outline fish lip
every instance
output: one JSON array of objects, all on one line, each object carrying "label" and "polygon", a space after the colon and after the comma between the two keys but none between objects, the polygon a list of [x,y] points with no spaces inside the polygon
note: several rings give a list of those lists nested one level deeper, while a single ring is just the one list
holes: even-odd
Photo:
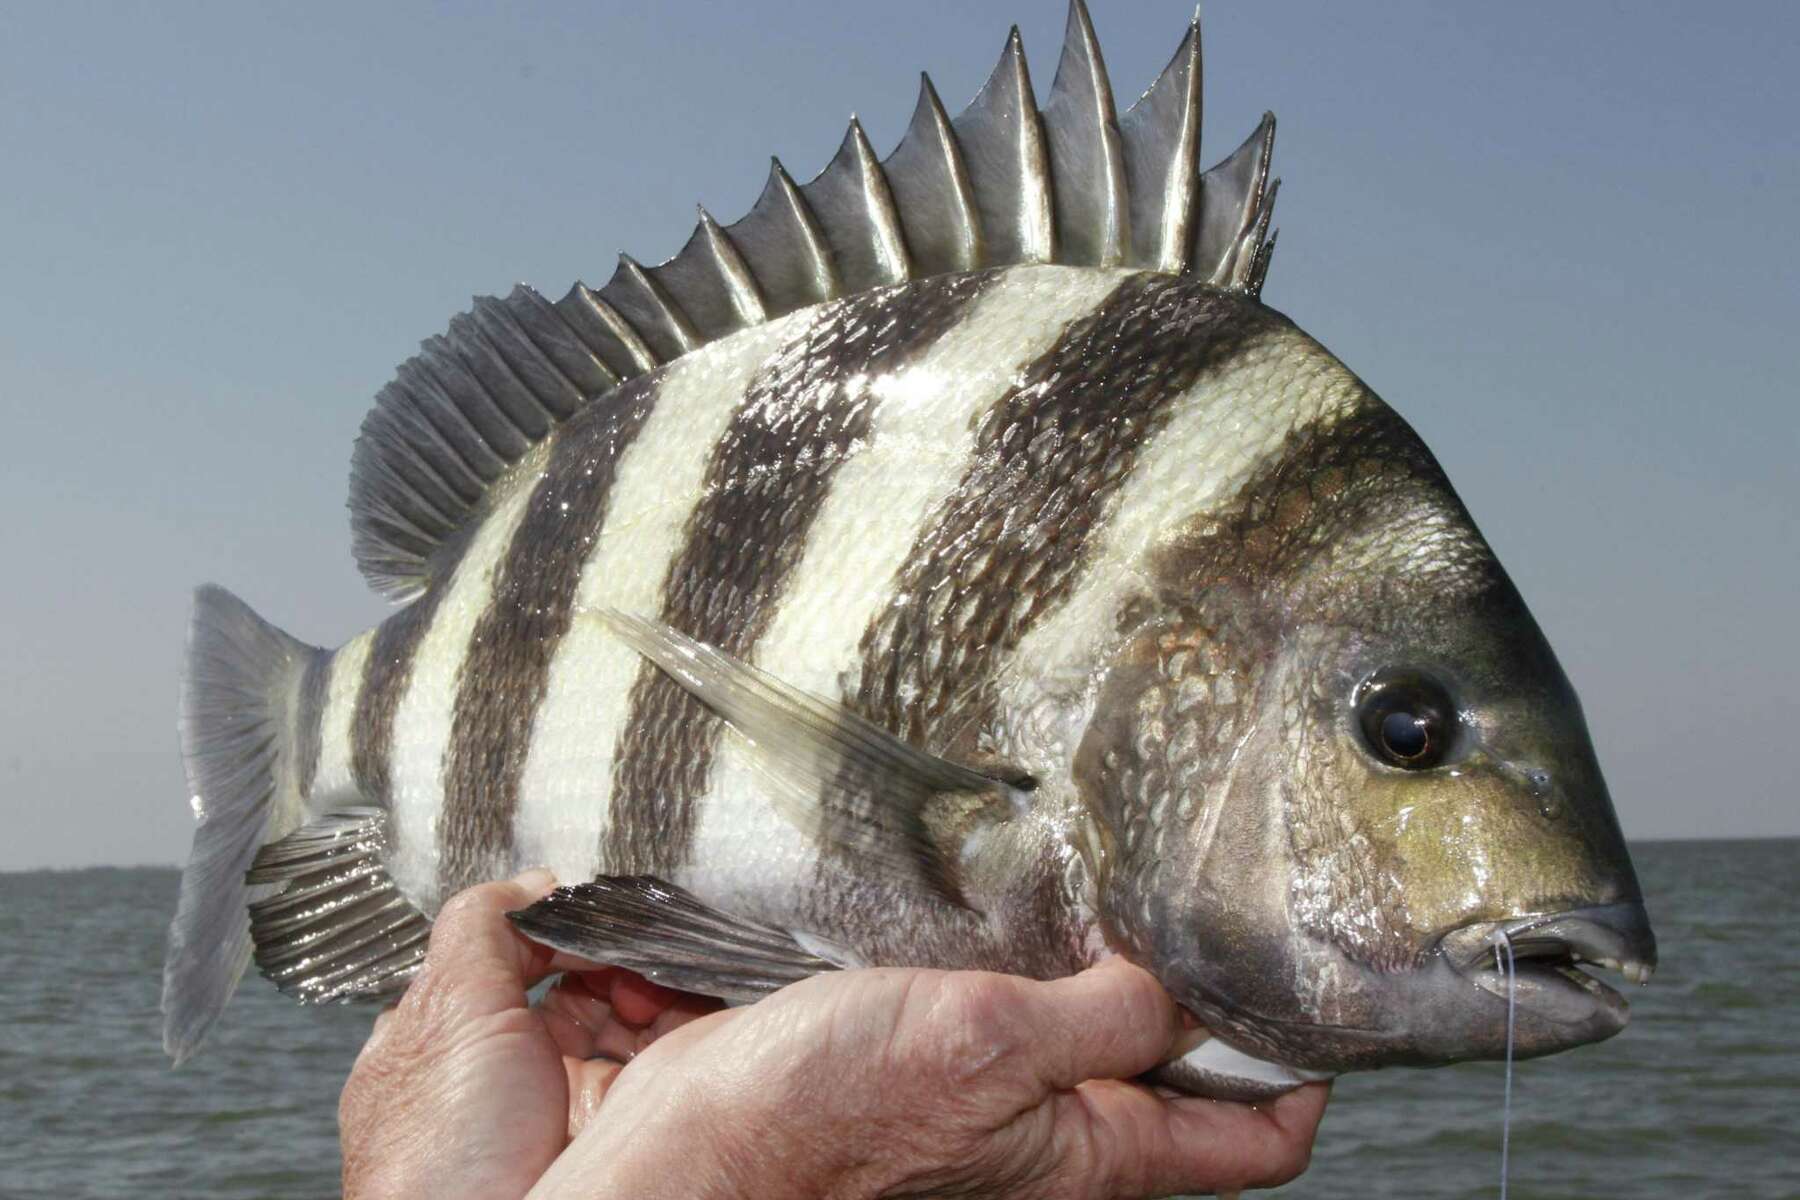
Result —
[{"label": "fish lip", "polygon": [[1617,972],[1630,982],[1647,983],[1657,962],[1655,939],[1641,903],[1628,901],[1502,919],[1472,922],[1445,934],[1438,947],[1450,967],[1484,990],[1504,999],[1509,993],[1506,945],[1510,943],[1519,1005],[1557,1023],[1616,1022],[1621,1029],[1626,1019],[1626,1003],[1616,990],[1577,967],[1586,966]]}]

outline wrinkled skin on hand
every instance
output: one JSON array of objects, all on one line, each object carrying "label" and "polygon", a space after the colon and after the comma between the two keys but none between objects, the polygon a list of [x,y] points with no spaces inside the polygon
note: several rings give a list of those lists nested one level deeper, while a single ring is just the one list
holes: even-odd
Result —
[{"label": "wrinkled skin on hand", "polygon": [[[806,1196],[1116,1197],[1271,1187],[1303,1171],[1325,1102],[1324,1087],[1311,1085],[1261,1108],[1160,1094],[1127,1080],[1167,1057],[1180,1028],[1178,1010],[1147,973],[1117,960],[1067,979],[1047,983],[988,973],[887,969],[832,973],[796,984],[748,1008],[725,1011],[617,971],[563,959],[518,937],[503,916],[550,890],[548,876],[534,871],[512,882],[482,885],[453,899],[435,924],[426,965],[398,1006],[381,1017],[343,1092],[340,1119],[348,1197]],[[535,1008],[526,991],[553,971],[568,972]]]}]

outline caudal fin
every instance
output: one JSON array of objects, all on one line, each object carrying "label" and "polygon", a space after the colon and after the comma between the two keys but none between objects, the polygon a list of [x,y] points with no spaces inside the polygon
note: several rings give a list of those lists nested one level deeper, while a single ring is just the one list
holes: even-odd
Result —
[{"label": "caudal fin", "polygon": [[260,619],[246,604],[222,588],[206,584],[195,593],[180,700],[180,735],[192,807],[198,823],[166,952],[162,1001],[165,1050],[178,1064],[196,1049],[229,1000],[251,956],[248,904],[268,889],[253,889],[244,878],[260,846],[281,837],[302,823],[305,813],[294,764],[296,700],[309,667],[318,669],[325,652],[296,640]]}]

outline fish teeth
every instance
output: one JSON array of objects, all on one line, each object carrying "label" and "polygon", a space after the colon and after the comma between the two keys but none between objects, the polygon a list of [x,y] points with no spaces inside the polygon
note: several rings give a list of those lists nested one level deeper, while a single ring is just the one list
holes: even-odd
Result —
[{"label": "fish teeth", "polygon": [[1623,964],[1619,968],[1627,980],[1641,985],[1649,983],[1654,967],[1642,962],[1632,961]]}]

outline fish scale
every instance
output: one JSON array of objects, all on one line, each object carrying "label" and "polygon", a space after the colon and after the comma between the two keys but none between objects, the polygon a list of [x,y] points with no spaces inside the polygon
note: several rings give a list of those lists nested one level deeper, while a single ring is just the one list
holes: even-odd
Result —
[{"label": "fish scale", "polygon": [[[1618,1032],[1625,1004],[1578,963],[1647,977],[1655,943],[1574,693],[1519,596],[1424,444],[1359,378],[1259,296],[1273,250],[1272,116],[1213,168],[1201,170],[1199,28],[1134,107],[1118,114],[1088,11],[1075,0],[1049,98],[1039,107],[1016,28],[975,101],[951,118],[926,78],[905,136],[884,160],[854,120],[826,168],[800,185],[777,162],[750,213],[727,225],[703,211],[683,250],[651,267],[625,254],[605,286],[477,299],[379,391],[351,456],[351,547],[371,586],[405,604],[377,628],[328,653],[286,636],[217,587],[197,593],[182,704],[183,745],[199,823],[165,962],[165,1045],[178,1059],[197,1047],[252,957],[286,992],[311,1001],[392,996],[416,972],[443,899],[477,881],[545,864],[567,885],[513,919],[530,938],[740,1003],[817,972],[885,964],[1062,976],[1117,954],[1145,965],[1206,1029],[1155,1081],[1196,1094],[1253,1099],[1347,1070],[1552,1052]],[[1533,946],[1507,984],[1490,949],[1496,936]]]}]

